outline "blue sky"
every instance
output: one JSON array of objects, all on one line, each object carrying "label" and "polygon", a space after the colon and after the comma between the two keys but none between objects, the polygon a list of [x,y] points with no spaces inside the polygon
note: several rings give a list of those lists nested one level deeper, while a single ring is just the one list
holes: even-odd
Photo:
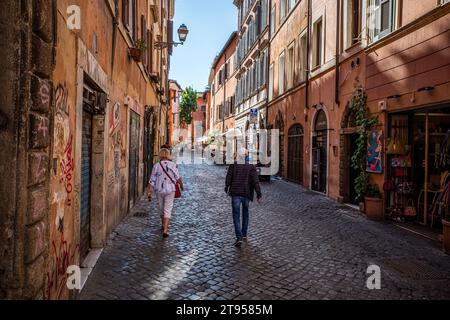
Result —
[{"label": "blue sky", "polygon": [[183,22],[189,28],[189,34],[187,40],[183,46],[174,47],[171,63],[170,78],[176,80],[184,88],[191,85],[195,90],[203,91],[207,84],[211,66],[215,57],[220,51],[225,44],[232,32],[236,30],[237,26],[237,9],[233,4],[233,0],[175,0],[174,35],[174,40],[178,41],[177,29]]}]

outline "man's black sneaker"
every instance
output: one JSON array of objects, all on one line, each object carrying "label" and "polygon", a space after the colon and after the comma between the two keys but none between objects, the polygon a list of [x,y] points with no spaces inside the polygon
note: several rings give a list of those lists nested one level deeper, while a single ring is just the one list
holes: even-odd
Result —
[{"label": "man's black sneaker", "polygon": [[242,245],[242,240],[237,240],[234,245],[234,246],[239,247],[243,246]]},{"label": "man's black sneaker", "polygon": [[247,237],[243,237],[243,239],[242,240],[246,242],[247,241]]}]

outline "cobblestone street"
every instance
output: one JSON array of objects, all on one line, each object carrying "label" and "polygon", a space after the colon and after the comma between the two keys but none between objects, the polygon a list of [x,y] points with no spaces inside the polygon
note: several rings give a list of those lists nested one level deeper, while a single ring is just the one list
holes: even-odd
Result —
[{"label": "cobblestone street", "polygon": [[[192,165],[181,167],[186,189],[181,200],[177,200],[171,225],[171,237],[167,240],[161,239],[160,220],[155,201],[149,203],[145,198],[115,230],[80,296],[81,299],[186,299],[190,300],[213,299],[450,299],[450,256],[445,255],[437,244],[389,224],[368,221],[356,212],[325,197],[284,181],[262,183],[264,204],[252,204],[248,243],[240,249],[235,249],[230,200],[223,194],[225,167]],[[381,290],[368,290],[366,286],[367,269],[372,263],[381,266]]]}]

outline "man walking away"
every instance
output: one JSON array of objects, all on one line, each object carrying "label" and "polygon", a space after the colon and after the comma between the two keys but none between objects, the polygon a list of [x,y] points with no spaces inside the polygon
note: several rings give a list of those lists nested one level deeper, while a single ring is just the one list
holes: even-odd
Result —
[{"label": "man walking away", "polygon": [[[237,247],[241,246],[243,241],[247,240],[247,236],[249,221],[249,205],[254,199],[254,194],[256,190],[258,203],[261,203],[262,197],[257,171],[255,166],[246,162],[245,164],[240,164],[236,163],[229,166],[226,178],[226,184],[225,191],[232,199],[232,206],[233,218],[236,236],[236,241],[234,245]],[[241,206],[242,208],[242,226],[240,221],[241,214]]]}]

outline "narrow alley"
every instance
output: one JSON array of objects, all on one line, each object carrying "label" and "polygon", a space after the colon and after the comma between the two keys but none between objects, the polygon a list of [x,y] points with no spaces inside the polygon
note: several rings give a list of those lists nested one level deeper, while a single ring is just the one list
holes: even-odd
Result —
[{"label": "narrow alley", "polygon": [[[264,204],[252,204],[248,243],[240,249],[235,248],[230,202],[223,191],[225,167],[204,165],[184,165],[181,170],[185,180],[186,190],[182,198],[176,201],[170,238],[163,241],[160,231],[160,221],[155,201],[150,203],[145,198],[114,231],[81,295],[80,299],[181,299],[185,300],[236,299],[257,300],[266,299],[450,299],[450,260],[437,244],[388,224],[369,222],[352,209],[338,204],[325,197],[284,181],[262,183]],[[368,266],[374,264],[381,267],[381,290],[368,290],[366,286]]]}]

